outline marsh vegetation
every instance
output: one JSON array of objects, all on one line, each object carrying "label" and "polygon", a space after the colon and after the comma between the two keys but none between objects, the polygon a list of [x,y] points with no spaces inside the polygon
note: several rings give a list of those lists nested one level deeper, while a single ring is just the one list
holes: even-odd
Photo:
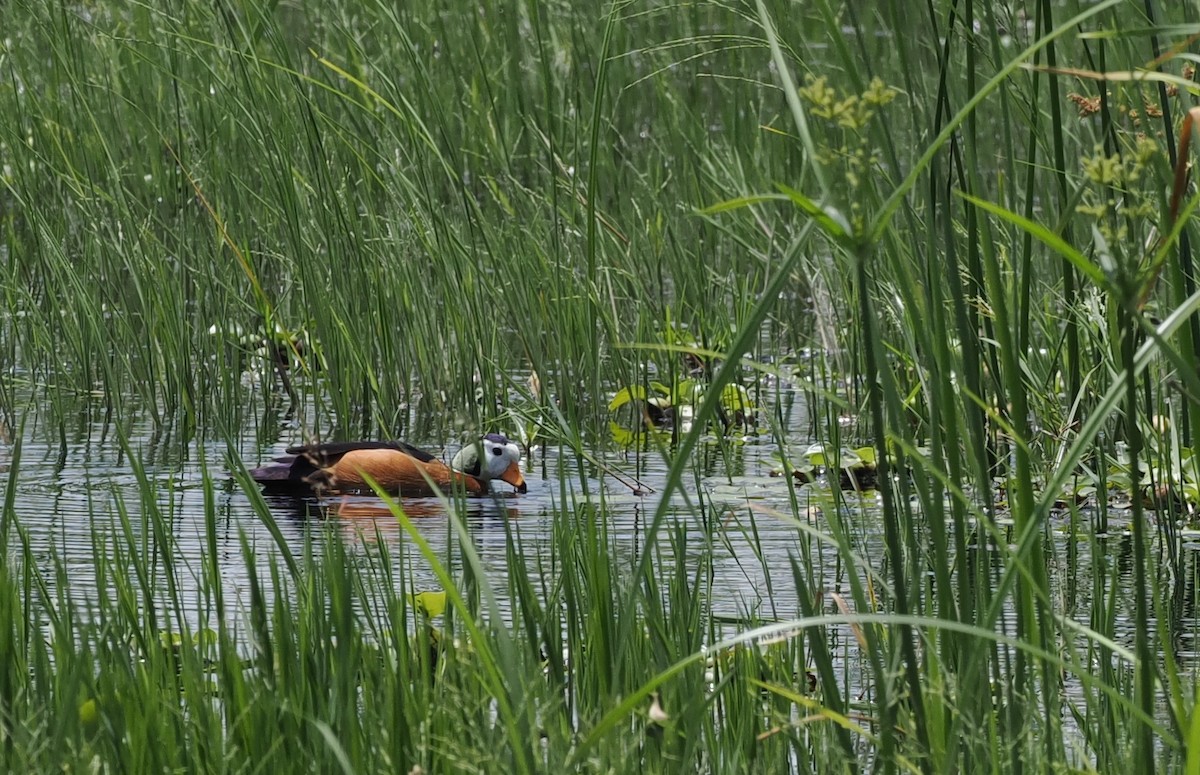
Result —
[{"label": "marsh vegetation", "polygon": [[[620,772],[1197,772],[1195,507],[1200,498],[1200,343],[1190,180],[1196,12],[1181,5],[1131,2],[729,3],[239,3],[14,0],[0,14],[0,466],[7,483],[0,522],[0,768],[5,771]],[[264,499],[246,471],[294,443],[401,438],[441,453],[494,430],[522,444],[527,495],[394,501],[384,496],[283,503]]]}]

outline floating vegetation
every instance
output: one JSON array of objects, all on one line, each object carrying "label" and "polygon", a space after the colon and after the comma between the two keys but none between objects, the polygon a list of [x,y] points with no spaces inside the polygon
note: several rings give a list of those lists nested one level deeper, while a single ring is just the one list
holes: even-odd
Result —
[{"label": "floating vegetation", "polygon": [[[0,772],[1200,772],[1194,507],[1200,494],[1200,296],[1197,292],[1193,7],[1159,2],[870,4],[854,3],[255,3],[13,2],[0,41],[0,512]],[[405,505],[373,492],[317,504],[263,500],[245,466],[312,439],[465,440],[497,426],[518,428],[530,466],[525,510],[431,498]],[[783,481],[745,463],[805,447]],[[807,354],[772,373],[761,366],[785,353]],[[764,551],[766,519],[784,549]]]},{"label": "floating vegetation", "polygon": [[[705,385],[701,380],[686,379],[669,386],[656,381],[650,381],[648,387],[630,386],[617,391],[608,404],[609,413],[619,418],[609,422],[613,440],[623,447],[635,443],[641,432],[633,429],[641,426],[666,438],[673,434],[690,430],[697,408],[705,396]],[[755,424],[757,411],[746,388],[739,384],[725,384],[720,391],[715,418],[724,433],[745,432]]]},{"label": "floating vegetation", "polygon": [[791,475],[800,484],[807,484],[823,478],[831,483],[835,481],[841,490],[865,491],[874,489],[877,482],[876,451],[874,447],[863,447],[855,449],[843,448],[839,450],[831,450],[821,445],[813,445],[803,453],[804,462],[791,468]]}]

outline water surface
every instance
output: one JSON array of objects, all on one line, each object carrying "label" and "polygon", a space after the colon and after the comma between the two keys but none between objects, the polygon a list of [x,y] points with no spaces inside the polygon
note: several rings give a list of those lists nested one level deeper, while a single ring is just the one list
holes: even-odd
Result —
[{"label": "water surface", "polygon": [[[145,415],[124,424],[125,445],[107,411],[84,399],[66,424],[52,424],[32,406],[0,444],[0,469],[16,464],[14,511],[46,578],[53,584],[59,562],[71,597],[84,603],[102,592],[94,565],[96,553],[118,562],[132,551],[157,558],[153,532],[142,518],[146,491],[171,528],[172,561],[182,570],[184,614],[194,626],[212,626],[212,607],[204,602],[200,580],[211,547],[205,529],[210,513],[216,529],[212,542],[230,617],[246,611],[251,567],[264,582],[270,579],[268,564],[280,553],[276,540],[230,472],[240,458],[249,468],[306,439],[299,422],[251,422],[231,441],[183,437]],[[703,441],[696,454],[698,467],[684,476],[684,489],[670,500],[666,519],[687,529],[689,544],[682,561],[709,564],[708,597],[714,614],[728,619],[799,617],[792,561],[811,567],[826,595],[826,610],[834,610],[831,593],[850,599],[845,566],[829,541],[808,540],[791,515],[798,514],[813,534],[828,534],[828,509],[839,508],[852,550],[877,574],[885,574],[882,525],[874,494],[845,493],[837,507],[826,483],[790,488],[780,469],[779,451],[772,434],[762,431]],[[492,497],[468,499],[450,505],[461,518],[507,615],[507,533],[518,535],[529,572],[554,565],[552,536],[556,520],[603,519],[618,567],[631,568],[646,550],[646,534],[666,484],[667,464],[661,452],[623,450],[611,444],[591,452],[608,469],[623,473],[619,479],[588,463],[583,479],[575,456],[554,446],[536,446],[522,464],[530,491],[520,496],[498,482]],[[321,499],[267,498],[285,545],[299,554],[307,541],[344,540],[353,552],[375,555],[382,540],[393,563],[405,570],[409,592],[441,587],[416,545],[380,500],[362,495]],[[1066,513],[1054,515],[1050,572],[1065,615],[1086,625],[1091,612],[1093,560],[1088,542],[1078,532],[1089,528],[1086,509],[1073,524]],[[404,499],[406,512],[440,558],[460,563],[445,503],[433,498]],[[1176,655],[1190,663],[1195,650],[1195,552],[1186,549],[1177,598],[1182,625],[1175,634]],[[1122,619],[1131,612],[1129,548],[1120,511],[1113,513],[1111,536],[1095,544],[1106,551],[1106,572],[1117,572]],[[761,407],[782,419],[793,457],[808,447],[810,422],[799,394],[785,388],[778,407]],[[675,556],[666,530],[654,559],[656,571],[665,579]],[[454,439],[408,438],[448,460],[459,445]],[[1133,645],[1133,632],[1117,623],[1121,643]],[[248,567],[242,541],[254,549],[255,565]],[[834,632],[844,649],[853,650],[853,638]],[[632,477],[642,484],[642,493],[623,483]],[[584,503],[603,504],[600,512],[580,507]],[[19,436],[19,461],[12,460]]]}]

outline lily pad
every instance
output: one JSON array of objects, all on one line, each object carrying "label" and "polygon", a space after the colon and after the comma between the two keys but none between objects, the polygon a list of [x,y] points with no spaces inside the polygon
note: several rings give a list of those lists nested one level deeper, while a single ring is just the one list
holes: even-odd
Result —
[{"label": "lily pad", "polygon": [[433,618],[441,615],[445,610],[447,602],[446,592],[424,591],[408,597],[410,602],[418,613],[427,618]]}]

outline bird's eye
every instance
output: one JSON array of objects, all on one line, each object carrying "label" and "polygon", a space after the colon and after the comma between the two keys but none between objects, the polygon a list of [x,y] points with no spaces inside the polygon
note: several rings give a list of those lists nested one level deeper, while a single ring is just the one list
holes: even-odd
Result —
[{"label": "bird's eye", "polygon": [[503,453],[501,448],[497,446],[492,448],[492,454],[495,456],[499,456]]}]

